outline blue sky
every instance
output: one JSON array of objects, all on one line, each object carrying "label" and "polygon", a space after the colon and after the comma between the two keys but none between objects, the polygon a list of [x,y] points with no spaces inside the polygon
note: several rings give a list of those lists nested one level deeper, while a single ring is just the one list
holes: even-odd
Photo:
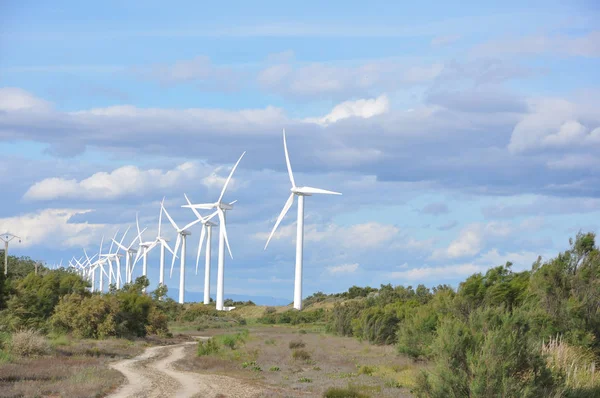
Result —
[{"label": "blue sky", "polygon": [[[226,293],[292,298],[295,230],[295,205],[266,252],[263,245],[290,191],[280,133],[285,127],[297,183],[344,192],[342,197],[311,196],[306,202],[304,296],[317,291],[338,292],[354,284],[455,285],[470,274],[511,260],[517,269],[527,269],[539,254],[546,259],[567,247],[569,238],[580,230],[597,232],[600,225],[600,100],[600,32],[597,25],[600,8],[591,1],[570,2],[439,2],[304,2],[300,7],[278,2],[217,2],[106,1],[96,6],[73,1],[3,3],[0,7],[0,158],[3,205],[0,209],[0,228],[24,237],[23,243],[11,245],[11,252],[52,263],[98,247],[101,238],[133,224],[138,211],[148,240],[155,236],[160,201],[163,195],[176,223],[188,223],[195,216],[182,206],[184,191],[195,201],[215,201],[225,176],[242,151],[247,151],[225,200],[239,200],[227,220],[234,258],[226,261]],[[202,275],[193,275],[199,230],[193,228],[188,250],[187,290],[202,291]],[[150,255],[150,278],[156,284],[158,251]],[[177,286],[176,276],[167,283]]]}]

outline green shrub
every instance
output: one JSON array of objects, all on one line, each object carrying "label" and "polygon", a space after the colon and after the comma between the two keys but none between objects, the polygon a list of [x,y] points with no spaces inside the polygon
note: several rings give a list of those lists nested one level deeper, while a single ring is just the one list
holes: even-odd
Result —
[{"label": "green shrub", "polygon": [[256,366],[256,362],[255,361],[252,361],[248,362],[244,362],[242,363],[242,367],[245,368]]},{"label": "green shrub", "polygon": [[305,377],[301,377],[298,381],[302,383],[312,383],[312,379]]},{"label": "green shrub", "polygon": [[306,345],[303,341],[299,340],[292,340],[291,342],[290,340],[289,347],[291,349],[304,348]]},{"label": "green shrub", "polygon": [[219,346],[215,339],[213,338],[209,338],[208,340],[204,341],[199,341],[198,343],[197,352],[197,356],[204,356],[214,354],[218,352],[219,350]]},{"label": "green shrub", "polygon": [[344,388],[334,387],[330,387],[332,388],[327,389],[323,395],[324,398],[369,398],[369,396],[363,393],[359,392],[356,388],[352,387]]},{"label": "green shrub", "polygon": [[297,349],[293,351],[292,356],[294,360],[299,360],[308,361],[312,358],[311,357],[310,353],[305,350],[301,349]]},{"label": "green shrub", "polygon": [[228,347],[232,350],[234,350],[236,347],[237,340],[235,336],[231,335],[224,335],[220,337],[221,344],[222,344],[227,347]]},{"label": "green shrub", "polygon": [[36,331],[29,329],[30,330],[25,330],[14,333],[11,340],[10,347],[11,354],[22,357],[45,355],[49,354],[51,350],[47,338]]},{"label": "green shrub", "polygon": [[369,376],[372,376],[377,370],[377,368],[373,366],[363,365],[359,367],[358,372],[359,375],[362,374]]},{"label": "green shrub", "polygon": [[280,368],[276,366],[271,366],[273,367],[270,367],[269,371],[273,371],[275,372],[280,371]]}]

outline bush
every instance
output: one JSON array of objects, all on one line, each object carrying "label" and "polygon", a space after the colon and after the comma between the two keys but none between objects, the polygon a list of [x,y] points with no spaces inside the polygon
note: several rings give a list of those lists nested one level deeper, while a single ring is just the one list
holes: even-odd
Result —
[{"label": "bush", "polygon": [[299,360],[308,361],[312,358],[311,357],[310,353],[305,350],[299,349],[293,351],[292,356],[294,360]]},{"label": "bush", "polygon": [[227,347],[228,347],[232,350],[234,350],[236,347],[237,340],[235,336],[231,335],[222,335],[220,339],[222,344]]},{"label": "bush", "polygon": [[312,379],[305,377],[301,377],[298,381],[302,383],[312,383]]},{"label": "bush", "polygon": [[50,345],[46,337],[33,330],[23,330],[13,334],[10,346],[11,353],[16,356],[26,357],[31,356],[45,355],[50,353]]},{"label": "bush", "polygon": [[327,389],[323,395],[324,398],[368,398],[369,396],[356,390],[356,389],[352,387],[344,388],[334,387],[330,387],[332,388]]},{"label": "bush", "polygon": [[290,340],[289,347],[291,349],[303,348],[305,347],[305,343],[303,341],[299,340],[292,340],[291,342]]},{"label": "bush", "polygon": [[372,376],[377,370],[377,368],[373,366],[363,365],[361,366],[360,366],[358,370],[358,374],[364,374],[368,376]]},{"label": "bush", "polygon": [[273,367],[270,367],[269,371],[273,371],[275,372],[280,371],[280,368],[276,366],[271,366]]},{"label": "bush", "polygon": [[204,356],[214,354],[218,352],[219,351],[219,347],[218,343],[213,339],[215,338],[211,338],[205,341],[199,341],[198,343],[197,352],[197,356]]}]

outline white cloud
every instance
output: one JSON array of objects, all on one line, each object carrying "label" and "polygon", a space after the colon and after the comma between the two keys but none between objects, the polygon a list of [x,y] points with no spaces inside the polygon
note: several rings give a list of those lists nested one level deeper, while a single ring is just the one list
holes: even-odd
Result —
[{"label": "white cloud", "polygon": [[389,274],[390,277],[396,279],[400,279],[412,281],[419,281],[419,282],[432,279],[439,280],[457,279],[484,270],[484,267],[477,265],[468,263],[466,264],[453,265],[434,267],[425,267],[415,268],[404,271],[393,272]]},{"label": "white cloud", "polygon": [[508,147],[511,152],[518,153],[533,149],[548,148],[583,147],[600,143],[600,119],[592,104],[583,105],[560,99],[547,98],[538,100],[530,101],[531,111],[520,120],[514,127]]},{"label": "white cloud", "polygon": [[493,237],[505,237],[509,235],[513,232],[513,228],[507,223],[494,221],[487,223],[473,223],[468,225],[461,230],[458,237],[454,240],[445,249],[438,249],[433,252],[430,259],[454,259],[477,255],[481,251],[486,239]]},{"label": "white cloud", "polygon": [[[135,166],[124,166],[116,169],[111,172],[98,172],[89,177],[82,180],[57,178],[47,178],[32,185],[24,195],[24,199],[35,200],[50,200],[62,198],[97,200],[110,200],[130,196],[140,196],[155,189],[168,189],[183,183],[189,183],[201,181],[208,187],[214,189],[221,188],[226,178],[213,173],[208,176],[208,167],[192,162],[185,162],[170,170],[151,169],[142,170]],[[231,182],[231,189],[235,191],[235,182]]]},{"label": "white cloud", "polygon": [[596,156],[589,154],[569,154],[557,159],[549,160],[546,164],[548,168],[552,169],[561,170],[579,170],[600,169],[600,159]]},{"label": "white cloud", "polygon": [[98,240],[102,230],[106,227],[102,224],[74,223],[68,221],[74,216],[88,213],[92,210],[72,209],[45,209],[34,213],[30,213],[18,216],[0,219],[0,231],[8,230],[22,238],[21,247],[42,246],[47,248],[64,247],[85,247]]},{"label": "white cloud", "polygon": [[50,104],[43,100],[20,88],[8,87],[0,87],[0,111],[46,111],[50,110]]},{"label": "white cloud", "polygon": [[356,263],[351,263],[353,264],[344,264],[336,266],[332,266],[326,268],[330,274],[341,274],[352,273],[356,272],[360,264]]},{"label": "white cloud", "polygon": [[311,118],[305,120],[325,126],[347,118],[356,117],[366,119],[389,112],[389,100],[386,95],[382,95],[374,99],[362,99],[354,101],[346,101],[335,106],[330,113],[320,118]]}]

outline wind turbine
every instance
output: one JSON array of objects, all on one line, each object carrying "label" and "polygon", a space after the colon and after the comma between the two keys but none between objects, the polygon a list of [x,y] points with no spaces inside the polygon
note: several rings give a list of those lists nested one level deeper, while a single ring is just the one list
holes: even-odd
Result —
[{"label": "wind turbine", "polygon": [[[178,227],[162,204],[161,203],[162,209],[169,220],[173,227],[177,232],[177,237],[174,252],[177,253],[181,243],[180,270],[179,301],[180,305],[184,303],[185,274],[186,237],[192,233],[187,229],[201,221],[202,220],[198,219],[186,225],[182,228]],[[176,256],[173,256],[172,263],[170,273],[170,277],[172,277],[173,267],[175,262]]]},{"label": "wind turbine", "polygon": [[164,285],[164,271],[165,249],[166,249],[176,258],[177,256],[174,251],[170,248],[168,244],[168,240],[162,237],[161,232],[162,217],[164,205],[164,196],[161,202],[161,207],[159,215],[158,234],[153,244],[156,245],[160,244],[161,247],[160,256],[159,285]]},{"label": "wind turbine", "polygon": [[302,310],[302,277],[303,255],[304,214],[304,197],[314,194],[320,194],[341,195],[341,193],[326,190],[318,188],[308,187],[300,187],[296,186],[292,171],[291,165],[288,152],[286,140],[285,130],[283,130],[283,140],[286,163],[289,176],[292,185],[291,189],[291,193],[280,214],[266,243],[264,250],[266,249],[278,226],[292,205],[294,200],[294,196],[298,197],[297,229],[296,248],[295,280],[294,297],[294,308],[298,310]]},{"label": "wind turbine", "polygon": [[120,243],[115,241],[114,242],[118,247],[126,252],[126,283],[132,283],[132,254],[137,253],[137,249],[134,249],[133,246],[136,242],[136,241],[141,240],[141,235],[146,229],[140,232],[138,230],[138,236],[134,238],[131,242],[129,246],[125,247],[122,243],[124,236]]},{"label": "wind turbine", "polygon": [[217,296],[216,307],[217,310],[223,310],[224,296],[224,247],[226,243],[231,258],[233,258],[227,237],[226,226],[226,220],[225,211],[233,209],[233,202],[228,204],[222,202],[222,200],[233,174],[246,152],[243,153],[233,167],[224,185],[217,202],[204,204],[188,205],[182,206],[197,209],[205,209],[207,210],[216,209],[219,217],[219,241],[218,264]]},{"label": "wind turbine", "polygon": [[[122,280],[121,275],[121,265],[120,260],[121,254],[118,253],[118,246],[114,253],[111,252],[114,243],[117,243],[122,246],[123,241],[129,230],[129,226],[121,238],[120,242],[116,242],[116,238],[118,231],[116,232],[114,237],[111,242],[111,246],[109,252],[106,256],[110,266],[109,285],[112,281],[112,277],[114,276],[116,281],[116,288],[119,289],[121,285]],[[116,264],[116,272],[113,271],[112,263],[111,259],[114,259]]]},{"label": "wind turbine", "polygon": [[[198,248],[196,266],[196,276],[198,273],[198,268],[202,246],[206,235],[207,240],[205,258],[204,301],[204,305],[210,304],[210,267],[211,253],[212,231],[212,227],[217,225],[210,220],[219,212],[216,211],[206,218],[202,217],[198,211],[194,207],[190,207],[198,219],[200,219],[203,226],[201,232]],[[193,206],[186,194],[184,193],[185,198],[189,206]],[[235,203],[234,201],[229,204]]]},{"label": "wind turbine", "polygon": [[[161,242],[157,240],[150,242],[143,242],[141,238],[142,232],[140,231],[138,215],[136,212],[136,225],[138,233],[139,247],[142,249],[138,251],[136,258],[133,264],[133,269],[141,257],[142,259],[142,275],[147,277],[147,255],[156,245],[160,244]],[[146,289],[144,286],[143,292],[146,293]],[[161,243],[163,253],[164,252],[164,248]],[[161,212],[162,215],[162,209]]]}]

